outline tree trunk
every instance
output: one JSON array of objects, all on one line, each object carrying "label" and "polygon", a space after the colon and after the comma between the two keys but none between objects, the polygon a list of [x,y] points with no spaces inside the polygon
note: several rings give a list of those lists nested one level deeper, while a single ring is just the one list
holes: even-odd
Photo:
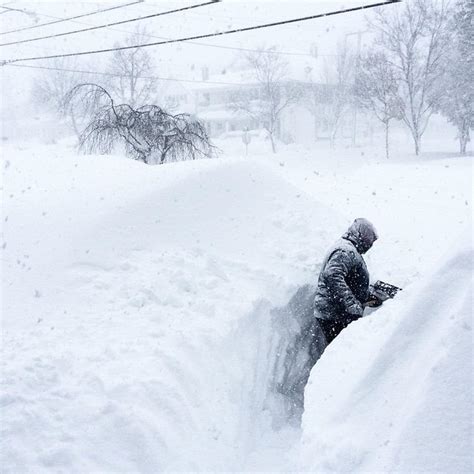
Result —
[{"label": "tree trunk", "polygon": [[134,54],[132,57],[131,65],[130,84],[130,105],[134,108],[136,104],[135,103],[135,96],[134,77]]},{"label": "tree trunk", "polygon": [[468,143],[470,139],[469,134],[469,127],[468,127],[463,123],[459,129],[460,152],[461,155],[466,155],[467,143]]},{"label": "tree trunk", "polygon": [[386,158],[389,159],[389,123],[388,119],[385,123],[385,146]]},{"label": "tree trunk", "polygon": [[80,131],[77,125],[77,124],[74,112],[73,111],[71,107],[70,114],[71,122],[79,144],[80,142],[81,133]]},{"label": "tree trunk", "polygon": [[169,149],[168,147],[168,143],[169,141],[167,136],[165,136],[164,139],[164,145],[161,153],[160,160],[160,164],[162,164],[164,163],[166,159],[166,155]]},{"label": "tree trunk", "polygon": [[336,135],[336,131],[335,130],[331,130],[330,135],[330,148],[333,149],[335,148]]},{"label": "tree trunk", "polygon": [[277,149],[276,151],[276,146],[273,134],[274,133],[270,133],[269,135],[271,143],[272,148],[272,152],[275,153],[276,153]]},{"label": "tree trunk", "polygon": [[412,135],[414,142],[415,148],[415,152],[416,156],[419,156],[421,149],[421,142],[420,144],[421,138],[417,130],[413,130],[415,131],[412,131]]}]

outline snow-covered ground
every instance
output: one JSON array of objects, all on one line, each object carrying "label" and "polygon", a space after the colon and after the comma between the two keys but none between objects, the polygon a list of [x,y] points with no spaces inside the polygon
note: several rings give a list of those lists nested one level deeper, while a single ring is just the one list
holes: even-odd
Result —
[{"label": "snow-covered ground", "polygon": [[[92,472],[352,470],[432,470],[457,472],[472,467],[472,334],[472,233],[472,158],[431,157],[422,161],[400,157],[390,163],[367,150],[283,149],[278,155],[226,153],[219,159],[149,167],[118,156],[79,156],[64,145],[7,146],[2,149],[3,166],[2,337],[2,426],[1,463],[5,472]],[[328,350],[311,374],[301,429],[285,422],[285,413],[272,392],[277,358],[282,357],[292,322],[278,320],[271,308],[283,306],[302,283],[314,282],[325,251],[356,216],[372,219],[381,237],[367,257],[372,276],[404,287],[401,296],[347,329]]]}]

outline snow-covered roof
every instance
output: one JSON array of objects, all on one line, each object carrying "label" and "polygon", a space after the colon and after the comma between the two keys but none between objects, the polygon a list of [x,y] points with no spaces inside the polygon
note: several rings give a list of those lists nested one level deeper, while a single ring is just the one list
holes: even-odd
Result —
[{"label": "snow-covered roof", "polygon": [[[257,84],[253,69],[239,69],[235,66],[229,70],[225,70],[217,74],[210,74],[206,80],[201,77],[195,77],[196,82],[187,84],[188,88],[193,91],[201,91],[221,88],[225,89],[243,86],[248,86]],[[295,56],[285,57],[288,62],[288,69],[287,80],[293,81],[306,82],[316,77],[323,66],[321,58],[316,58],[310,55],[303,55],[301,56]]]},{"label": "snow-covered roof", "polygon": [[201,111],[197,113],[197,117],[202,120],[209,121],[218,121],[232,119],[247,118],[244,112],[238,111],[234,111],[226,109],[220,109],[216,110],[211,110]]},{"label": "snow-covered roof", "polygon": [[192,90],[205,90],[209,89],[222,88],[222,89],[239,87],[245,85],[252,85],[257,83],[252,70],[237,70],[235,71],[224,72],[217,74],[213,74],[209,75],[208,79],[204,81],[191,84],[188,86]]}]

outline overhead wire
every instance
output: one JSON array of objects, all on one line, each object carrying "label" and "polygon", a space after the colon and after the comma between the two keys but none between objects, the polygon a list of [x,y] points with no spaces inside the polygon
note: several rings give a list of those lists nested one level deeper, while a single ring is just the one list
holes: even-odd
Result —
[{"label": "overhead wire", "polygon": [[[68,21],[72,21],[76,19],[82,18],[98,14],[127,7],[136,4],[141,3],[145,0],[138,0],[130,3],[119,5],[82,14],[71,17],[65,18],[58,18],[52,21],[29,26],[7,31],[5,32],[0,32],[0,36],[3,35],[29,30]],[[37,15],[39,14],[35,12],[30,12],[27,10],[17,10],[19,11],[26,12]],[[41,16],[50,17],[49,15],[45,15],[41,14]],[[7,7],[2,6],[3,8]]]},{"label": "overhead wire", "polygon": [[[64,72],[68,72],[78,74],[86,74],[102,76],[117,77],[129,77],[121,74],[96,71],[92,71],[57,67],[29,65],[23,64],[8,64],[8,66],[13,67],[27,68],[45,70]],[[140,76],[140,79],[154,79],[163,81],[195,83],[202,83],[216,85],[242,85],[242,83],[236,82],[215,81],[209,80],[184,79],[180,78],[161,77],[152,75],[154,76]]]},{"label": "overhead wire", "polygon": [[232,29],[219,32],[197,35],[155,42],[101,49],[70,53],[11,59],[0,61],[0,65],[4,65],[17,62],[26,61],[31,61],[88,55],[149,47],[182,42],[199,39],[209,38],[239,33],[261,29],[290,24],[352,12],[398,3],[403,0],[386,0],[386,1],[354,7],[318,14],[286,20],[240,28]]},{"label": "overhead wire", "polygon": [[4,5],[0,5],[0,7],[9,12],[18,12],[25,13],[25,11],[21,9],[13,8],[5,6],[6,4]]},{"label": "overhead wire", "polygon": [[[247,52],[260,52],[260,50],[250,48],[246,48],[234,46],[228,46],[215,44],[211,44],[195,41],[188,41],[184,44],[194,45],[204,47]],[[71,22],[90,26],[95,26],[90,23],[74,20],[75,17],[67,18],[56,17],[51,15],[47,15],[37,12],[30,12],[40,16],[44,16],[50,18],[54,18],[59,21],[57,22],[70,20]],[[274,54],[292,56],[313,56],[312,54],[307,52],[285,51],[273,51]],[[146,37],[167,40],[173,38],[154,35],[147,32],[141,32],[141,36]],[[110,27],[109,31],[131,34],[133,34],[133,31]],[[136,2],[149,7],[152,5],[146,4],[144,0]],[[320,54],[317,56],[335,56],[335,54]],[[45,23],[36,26],[47,25],[50,23]]]},{"label": "overhead wire", "polygon": [[175,13],[181,12],[214,4],[219,2],[222,0],[209,0],[209,1],[202,3],[156,13],[144,16],[127,19],[105,24],[93,26],[86,28],[49,35],[15,41],[4,43],[0,43],[0,46],[5,46],[21,44],[31,42],[59,37],[67,36],[80,33],[92,31],[118,25],[140,21]]}]

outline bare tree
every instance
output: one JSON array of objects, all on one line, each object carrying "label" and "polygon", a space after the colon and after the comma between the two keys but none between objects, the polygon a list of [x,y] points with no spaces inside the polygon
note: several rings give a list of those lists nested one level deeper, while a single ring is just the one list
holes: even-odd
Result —
[{"label": "bare tree", "polygon": [[388,60],[385,54],[381,52],[371,52],[360,58],[357,69],[355,85],[355,96],[358,106],[373,113],[380,122],[384,125],[385,133],[385,147],[387,160],[389,157],[389,124],[392,119],[400,119],[401,117],[398,93],[398,82],[397,75],[392,64]]},{"label": "bare tree", "polygon": [[49,110],[68,120],[78,138],[80,134],[80,121],[79,106],[72,110],[65,99],[69,91],[77,84],[84,82],[85,74],[76,72],[77,68],[76,61],[71,58],[59,58],[51,61],[49,64],[50,69],[45,70],[34,80],[31,92],[33,101],[40,106]]},{"label": "bare tree", "polygon": [[442,60],[449,43],[447,31],[448,10],[446,0],[409,0],[399,7],[391,9],[378,9],[375,14],[375,18],[370,25],[372,29],[377,35],[377,43],[383,46],[400,79],[400,94],[401,116],[403,121],[410,130],[414,143],[416,155],[420,153],[422,136],[425,131],[431,116],[436,110],[440,101],[440,91],[437,84],[442,75]]},{"label": "bare tree", "polygon": [[443,90],[440,106],[441,111],[457,129],[461,155],[466,154],[467,144],[470,140],[470,130],[474,128],[474,2],[467,0],[460,0],[456,6],[456,11],[450,23],[450,29],[453,33],[450,49],[445,59],[445,74],[440,86]]},{"label": "bare tree", "polygon": [[111,153],[116,143],[121,142],[125,145],[126,152],[133,158],[148,164],[176,161],[192,160],[202,157],[211,157],[214,151],[204,126],[187,114],[181,114],[173,115],[155,105],[145,105],[135,108],[128,104],[116,104],[107,90],[97,84],[85,83],[73,88],[68,95],[68,103],[79,102],[83,104],[91,104],[89,108],[91,115],[90,122],[81,133],[80,144],[83,150],[88,152]]},{"label": "bare tree", "polygon": [[307,84],[302,86],[301,90],[301,94],[303,98],[302,105],[309,111],[313,117],[314,138],[317,142],[319,133],[320,123],[322,112],[321,112],[323,105],[321,102],[321,97],[323,96],[322,89],[322,85],[316,82],[311,75]]},{"label": "bare tree", "polygon": [[[134,49],[121,50],[115,51],[112,56],[108,65],[107,72],[111,76],[106,86],[110,91],[120,102],[129,104],[133,107],[141,106],[152,101],[157,91],[158,80],[153,77],[155,67],[152,58],[146,49],[142,48],[132,48]],[[115,46],[130,46],[146,42],[147,36],[147,30],[138,26],[133,34],[128,37],[124,43],[118,44]]]},{"label": "bare tree", "polygon": [[338,53],[335,60],[326,60],[324,64],[324,68],[321,74],[321,84],[318,88],[317,84],[312,90],[311,100],[314,113],[319,114],[321,118],[327,125],[331,147],[335,147],[335,142],[344,117],[347,113],[352,103],[353,97],[353,85],[355,62],[355,56],[345,42],[338,45]]},{"label": "bare tree", "polygon": [[301,89],[301,104],[313,117],[314,140],[318,141],[320,133],[321,122],[327,114],[325,113],[324,108],[327,107],[327,103],[330,99],[327,90],[328,85],[323,83],[322,78],[317,75],[317,71],[315,71],[309,66],[306,71],[306,80],[300,85]]},{"label": "bare tree", "polygon": [[252,72],[257,88],[243,88],[231,98],[230,108],[236,112],[243,112],[256,122],[261,124],[266,131],[270,140],[273,152],[276,153],[276,141],[280,133],[280,122],[283,111],[298,101],[301,95],[300,87],[288,80],[288,63],[276,52],[275,47],[262,48],[245,56],[245,62]]}]

